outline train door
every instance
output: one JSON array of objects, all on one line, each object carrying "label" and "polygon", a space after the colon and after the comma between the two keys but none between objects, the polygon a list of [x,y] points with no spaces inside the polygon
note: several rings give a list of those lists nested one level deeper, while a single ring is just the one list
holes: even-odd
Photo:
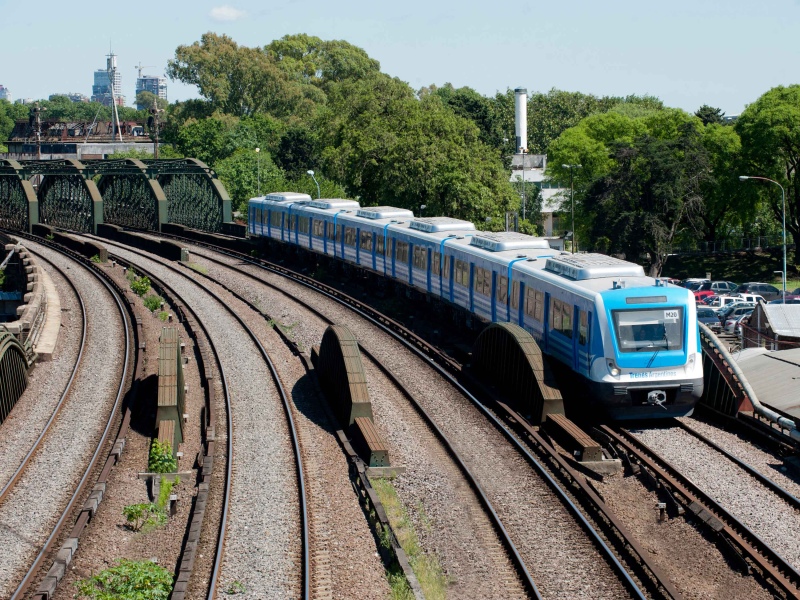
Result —
[{"label": "train door", "polygon": [[272,238],[272,231],[271,227],[272,217],[272,213],[271,209],[266,211],[267,219],[267,236],[271,238]]},{"label": "train door", "polygon": [[572,366],[573,370],[579,371],[580,357],[579,352],[578,327],[579,326],[578,322],[580,310],[578,306],[574,305],[572,308],[572,349],[573,347]]},{"label": "train door", "polygon": [[328,232],[328,228],[330,224],[326,221],[324,221],[322,230],[323,244],[323,253],[327,255],[328,249],[327,250]]},{"label": "train door", "polygon": [[391,259],[391,274],[392,278],[396,278],[396,260],[395,256],[396,248],[396,240],[393,236],[391,239],[391,251],[390,255]]},{"label": "train door", "polygon": [[542,351],[549,352],[549,346],[551,315],[551,296],[549,292],[545,292],[544,299],[544,310],[542,326]]},{"label": "train door", "polygon": [[360,235],[361,229],[358,227],[356,227],[355,240],[355,261],[357,265],[360,265],[360,239],[361,241]]}]

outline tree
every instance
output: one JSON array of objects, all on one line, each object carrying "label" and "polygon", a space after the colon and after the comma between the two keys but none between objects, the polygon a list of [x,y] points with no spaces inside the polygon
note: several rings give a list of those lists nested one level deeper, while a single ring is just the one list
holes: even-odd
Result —
[{"label": "tree", "polygon": [[719,108],[715,108],[705,104],[695,112],[695,115],[702,121],[704,125],[715,124],[722,124],[724,121],[724,112]]},{"label": "tree", "polygon": [[709,176],[708,155],[700,140],[700,135],[693,123],[688,122],[681,126],[678,138],[673,140],[660,139],[648,134],[636,139],[632,146],[620,144],[615,153],[615,166],[610,173],[593,184],[584,200],[593,217],[592,238],[607,238],[611,252],[624,253],[629,260],[638,260],[641,255],[648,255],[650,276],[659,276],[675,239],[685,228],[698,228],[697,218],[703,207],[701,191]]},{"label": "tree", "polygon": [[[768,177],[780,183],[786,189],[786,229],[795,241],[800,240],[800,182],[797,177],[797,170],[800,165],[800,85],[792,85],[787,87],[779,86],[768,91],[755,102],[749,105],[738,119],[735,128],[741,138],[745,172],[740,174]],[[759,190],[760,198],[770,207],[779,224],[784,217],[780,191],[773,185],[765,183]],[[795,269],[800,268],[800,253],[795,252]],[[757,186],[762,182],[755,181],[746,185]]]},{"label": "tree", "polygon": [[269,112],[277,116],[286,116],[298,112],[302,107],[304,96],[301,82],[293,81],[272,55],[262,49],[240,46],[227,36],[210,33],[202,34],[201,40],[189,46],[179,46],[176,50],[175,59],[168,62],[167,74],[171,79],[198,86],[199,94],[209,101],[213,110],[240,117],[261,112]]},{"label": "tree", "polygon": [[157,96],[151,92],[143,90],[136,95],[135,102],[139,110],[148,111],[153,108],[155,102],[156,107],[160,109],[166,109],[170,104],[164,99]]}]

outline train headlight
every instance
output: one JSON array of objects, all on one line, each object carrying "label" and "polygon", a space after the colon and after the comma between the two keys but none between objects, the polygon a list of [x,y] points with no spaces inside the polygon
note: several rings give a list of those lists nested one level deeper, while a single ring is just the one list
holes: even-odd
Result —
[{"label": "train headlight", "polygon": [[607,363],[609,371],[612,376],[617,377],[620,375],[620,370],[614,362],[615,361],[609,360]]}]

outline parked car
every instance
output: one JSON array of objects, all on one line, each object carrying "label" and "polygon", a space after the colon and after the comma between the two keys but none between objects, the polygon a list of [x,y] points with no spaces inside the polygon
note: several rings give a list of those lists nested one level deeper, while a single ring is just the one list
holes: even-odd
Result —
[{"label": "parked car", "polygon": [[723,308],[734,304],[738,304],[744,302],[743,298],[737,295],[726,295],[724,296],[720,296],[714,300],[712,304],[718,312]]},{"label": "parked car", "polygon": [[695,290],[693,292],[697,300],[700,300],[708,296],[726,294],[732,292],[737,286],[735,283],[726,281],[705,281]]},{"label": "parked car", "polygon": [[800,295],[790,297],[787,293],[787,297],[785,301],[781,298],[771,301],[767,304],[800,304]]},{"label": "parked car", "polygon": [[[726,332],[731,333],[736,333],[736,328],[739,324],[741,319],[748,316],[754,312],[752,308],[748,309],[736,309],[726,320],[723,327]],[[742,310],[742,313],[738,313],[739,310]],[[739,325],[739,331],[741,331],[741,327]]]},{"label": "parked car", "polygon": [[749,325],[749,321],[752,315],[752,312],[747,314],[740,316],[734,325],[733,332],[736,335],[740,337],[743,335],[743,326]]},{"label": "parked car", "polygon": [[800,287],[799,287],[795,289],[790,293],[793,295],[800,295]]},{"label": "parked car", "polygon": [[761,295],[767,301],[778,298],[782,292],[776,287],[770,284],[757,282],[749,282],[739,285],[734,291],[734,293],[742,294],[745,293]]},{"label": "parked car", "polygon": [[739,294],[732,294],[733,297],[738,299],[743,302],[751,303],[755,304],[760,303],[765,303],[766,299],[762,296],[758,294],[743,293]]},{"label": "parked car", "polygon": [[728,324],[730,321],[734,321],[744,314],[748,314],[754,310],[755,306],[754,304],[746,303],[732,305],[723,309],[724,312],[718,313],[722,325],[724,329],[728,330]]},{"label": "parked car", "polygon": [[721,323],[716,313],[711,308],[697,308],[697,315],[698,321],[704,324],[714,331],[719,331],[721,328]]},{"label": "parked car", "polygon": [[714,304],[719,302],[719,297],[721,296],[715,295],[711,295],[713,296],[708,296],[703,299],[702,303],[707,306],[713,306]]},{"label": "parked car", "polygon": [[700,287],[703,283],[710,282],[710,279],[693,278],[689,278],[681,281],[680,285],[684,287],[693,291]]}]

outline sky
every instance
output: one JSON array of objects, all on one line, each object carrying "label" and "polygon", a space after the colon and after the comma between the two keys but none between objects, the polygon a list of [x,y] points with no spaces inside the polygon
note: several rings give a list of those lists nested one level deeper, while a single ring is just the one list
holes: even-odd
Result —
[{"label": "sky", "polygon": [[[382,71],[408,82],[413,88],[449,82],[457,87],[468,86],[487,96],[519,86],[542,93],[554,88],[598,95],[653,94],[669,105],[693,112],[705,103],[722,109],[727,115],[736,115],[773,86],[800,83],[800,49],[797,32],[800,21],[800,0],[764,0],[757,2],[738,0],[674,0],[656,3],[643,0],[581,0],[497,2],[470,0],[407,0],[400,2],[305,0],[167,0],[157,3],[38,0],[35,7],[19,0],[0,0],[0,81],[16,98],[45,98],[53,93],[79,92],[90,96],[94,69],[103,68],[110,47],[117,55],[128,105],[133,105],[137,63],[145,65],[144,74],[162,76],[178,45],[191,45],[206,31],[229,35],[240,45],[262,46],[287,34],[304,33],[326,39],[342,39],[360,47],[381,64]],[[169,80],[169,101],[198,97],[197,88]]]}]

